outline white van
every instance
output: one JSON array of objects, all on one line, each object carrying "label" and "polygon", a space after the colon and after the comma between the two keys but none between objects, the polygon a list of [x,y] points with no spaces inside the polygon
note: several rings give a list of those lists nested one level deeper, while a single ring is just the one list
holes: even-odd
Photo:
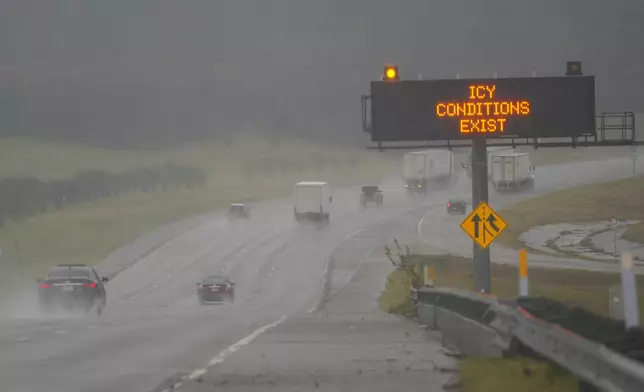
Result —
[{"label": "white van", "polygon": [[330,217],[330,207],[332,200],[330,185],[326,182],[298,182],[294,188],[294,215],[296,220],[300,221],[304,219],[323,220],[328,221]]}]

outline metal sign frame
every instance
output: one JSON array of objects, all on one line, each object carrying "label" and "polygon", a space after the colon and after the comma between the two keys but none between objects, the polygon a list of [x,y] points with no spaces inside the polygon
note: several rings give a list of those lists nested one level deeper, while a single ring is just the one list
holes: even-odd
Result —
[{"label": "metal sign frame", "polygon": [[419,141],[466,140],[477,138],[495,139],[508,138],[594,137],[596,133],[595,118],[595,87],[594,76],[574,77],[543,77],[480,79],[376,81],[371,82],[370,106],[372,110],[370,124],[372,141],[379,142],[402,141],[414,142]]}]

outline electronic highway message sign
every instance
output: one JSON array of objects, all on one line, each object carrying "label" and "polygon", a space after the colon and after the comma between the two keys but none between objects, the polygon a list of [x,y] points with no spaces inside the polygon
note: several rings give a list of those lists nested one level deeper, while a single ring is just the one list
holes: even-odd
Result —
[{"label": "electronic highway message sign", "polygon": [[554,138],[580,136],[595,136],[595,95],[594,76],[573,77],[544,77],[485,79],[375,81],[371,83],[371,125],[372,141],[422,141],[455,140],[478,138]]}]

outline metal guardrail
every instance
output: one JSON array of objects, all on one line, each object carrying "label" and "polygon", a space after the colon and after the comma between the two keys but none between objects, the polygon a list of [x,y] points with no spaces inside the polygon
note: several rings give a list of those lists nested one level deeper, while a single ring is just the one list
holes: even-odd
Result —
[{"label": "metal guardrail", "polygon": [[452,297],[476,303],[475,307],[486,308],[485,315],[481,317],[475,316],[472,320],[495,330],[497,335],[495,344],[505,352],[510,352],[517,341],[543,357],[570,371],[587,384],[602,392],[644,392],[644,365],[609,349],[605,346],[586,339],[561,327],[539,319],[517,306],[501,302],[491,297],[458,290],[432,287],[414,290],[413,296],[415,303],[442,308],[468,318],[481,311],[467,311],[446,307],[450,301],[445,301],[444,297]]}]

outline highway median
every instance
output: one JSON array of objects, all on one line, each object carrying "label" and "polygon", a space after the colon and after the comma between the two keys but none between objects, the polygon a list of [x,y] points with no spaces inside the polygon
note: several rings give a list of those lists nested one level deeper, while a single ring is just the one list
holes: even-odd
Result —
[{"label": "highway median", "polygon": [[[608,316],[609,308],[609,287],[620,284],[620,274],[575,270],[535,268],[529,268],[529,278],[530,296],[549,298],[568,305],[581,308],[601,316]],[[425,255],[409,254],[405,262],[422,277],[422,270],[425,265],[433,267],[435,272],[435,285],[439,287],[448,287],[462,290],[473,291],[474,287],[472,259],[449,255]],[[399,309],[407,310],[402,304],[411,299],[411,294],[402,288],[412,286],[411,280],[402,270],[396,269],[388,276],[386,287],[381,298],[386,300],[380,304],[384,311],[393,312]],[[500,299],[514,300],[519,296],[519,270],[514,265],[492,264],[492,293]],[[644,276],[637,276],[637,285],[639,297],[640,316],[644,322]]]}]

